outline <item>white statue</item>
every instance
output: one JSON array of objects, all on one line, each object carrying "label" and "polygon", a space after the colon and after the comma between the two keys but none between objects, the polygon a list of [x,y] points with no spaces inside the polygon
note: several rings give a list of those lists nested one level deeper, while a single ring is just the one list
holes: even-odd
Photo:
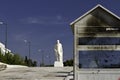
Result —
[{"label": "white statue", "polygon": [[59,40],[57,40],[57,44],[56,44],[54,49],[56,57],[56,60],[62,62],[63,62],[63,50],[62,45]]},{"label": "white statue", "polygon": [[[58,39],[56,44],[55,44],[54,51],[55,51],[55,56],[56,56],[56,59],[57,61],[55,61],[54,67],[55,65],[58,66],[58,67],[61,66],[62,67],[63,66],[63,48],[62,48],[62,45]],[[57,64],[57,65],[56,64]]]}]

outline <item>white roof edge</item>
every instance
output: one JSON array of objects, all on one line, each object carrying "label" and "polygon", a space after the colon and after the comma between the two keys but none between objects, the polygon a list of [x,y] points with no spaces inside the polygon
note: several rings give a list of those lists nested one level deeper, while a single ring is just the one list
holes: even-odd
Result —
[{"label": "white roof edge", "polygon": [[73,24],[80,19],[88,14],[99,6],[101,5],[99,4],[97,5],[91,9],[81,16],[69,24],[72,25]]},{"label": "white roof edge", "polygon": [[115,14],[106,8],[99,4],[97,4],[97,5],[84,14],[69,24],[71,25],[78,21],[78,20],[82,18],[91,12],[98,7],[100,7],[108,12],[112,15],[119,19],[120,21],[120,17]]},{"label": "white roof edge", "polygon": [[120,21],[120,17],[115,14],[106,8],[100,5],[100,7],[107,11],[108,12],[112,15],[119,19]]}]

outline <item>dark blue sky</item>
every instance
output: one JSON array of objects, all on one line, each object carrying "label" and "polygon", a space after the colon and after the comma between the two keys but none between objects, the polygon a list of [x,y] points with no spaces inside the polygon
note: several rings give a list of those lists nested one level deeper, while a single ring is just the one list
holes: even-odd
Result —
[{"label": "dark blue sky", "polygon": [[[44,53],[45,55],[45,61],[47,64],[51,58],[52,64],[53,64],[54,58],[54,51],[53,49],[57,39],[59,39],[63,45],[64,51],[64,62],[66,59],[70,59],[72,58],[73,50],[73,37],[72,32],[70,28],[69,24],[77,18],[85,13],[92,8],[98,4],[100,4],[102,5],[117,15],[120,16],[120,0],[0,0],[0,20],[6,22],[8,25],[8,48],[12,50],[15,53],[17,53],[24,57],[28,55],[28,48],[27,44],[25,44],[24,40],[27,40],[31,42],[31,58],[38,61],[39,60],[41,60],[41,53]],[[0,30],[0,38],[1,42],[4,42],[4,25],[1,25]],[[47,56],[50,54],[51,57],[50,59]],[[43,50],[41,51],[43,52],[38,52],[39,49]]]}]

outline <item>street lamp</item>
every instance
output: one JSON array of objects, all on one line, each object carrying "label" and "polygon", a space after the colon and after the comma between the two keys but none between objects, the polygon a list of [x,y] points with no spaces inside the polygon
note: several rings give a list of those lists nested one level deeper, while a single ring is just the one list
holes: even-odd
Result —
[{"label": "street lamp", "polygon": [[51,66],[51,57],[49,52],[49,63]]},{"label": "street lamp", "polygon": [[31,52],[31,42],[26,40],[23,41],[26,43],[28,43],[28,52],[29,56],[28,54],[29,60],[28,65],[31,66],[30,60],[31,54],[30,56]]},{"label": "street lamp", "polygon": [[3,22],[5,21],[0,21],[0,25],[5,25],[6,29],[5,27],[5,53],[7,53],[7,23]]},{"label": "street lamp", "polygon": [[40,49],[37,51],[42,53],[41,56],[42,54],[41,58],[41,62],[40,65],[43,66],[44,66],[44,52],[43,54],[44,51]]}]

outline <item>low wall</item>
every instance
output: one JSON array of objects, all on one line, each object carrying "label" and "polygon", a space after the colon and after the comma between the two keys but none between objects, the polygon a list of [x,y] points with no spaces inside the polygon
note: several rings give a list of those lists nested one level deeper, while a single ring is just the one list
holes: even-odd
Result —
[{"label": "low wall", "polygon": [[7,65],[5,64],[0,62],[0,71],[6,69],[7,67]]}]

